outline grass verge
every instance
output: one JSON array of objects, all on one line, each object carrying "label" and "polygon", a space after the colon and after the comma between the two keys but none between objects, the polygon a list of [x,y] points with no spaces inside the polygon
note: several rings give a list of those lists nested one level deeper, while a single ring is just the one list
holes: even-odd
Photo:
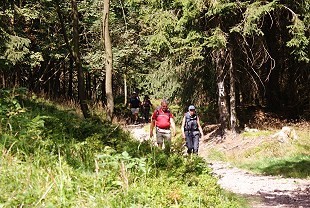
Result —
[{"label": "grass verge", "polygon": [[139,143],[133,139],[117,125],[108,123],[99,118],[83,119],[71,109],[35,98],[25,98],[19,94],[3,93],[0,99],[0,134],[0,187],[0,207],[7,207],[189,207],[246,207],[246,202],[232,194],[228,194],[220,189],[205,162],[201,157],[184,157],[176,151],[168,156],[148,142]]}]

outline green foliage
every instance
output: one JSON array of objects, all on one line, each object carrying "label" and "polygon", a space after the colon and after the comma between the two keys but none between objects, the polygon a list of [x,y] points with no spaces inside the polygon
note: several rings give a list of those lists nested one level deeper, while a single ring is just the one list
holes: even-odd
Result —
[{"label": "green foliage", "polygon": [[270,136],[275,132],[273,131],[259,131],[255,132],[243,132],[241,135],[246,138],[249,137],[249,138],[258,137]]},{"label": "green foliage", "polygon": [[209,4],[209,8],[205,16],[212,17],[216,15],[224,16],[229,15],[236,13],[237,13],[237,10],[244,8],[249,5],[248,1],[243,2],[239,2],[219,1],[210,1]]},{"label": "green foliage", "polygon": [[306,32],[306,28],[303,21],[300,20],[296,14],[295,14],[292,21],[293,24],[286,27],[288,28],[291,35],[293,36],[291,40],[287,42],[287,46],[293,48],[294,48],[292,53],[296,55],[299,61],[303,61],[308,62],[310,61],[309,44],[309,36],[307,39]]},{"label": "green foliage", "polygon": [[[22,98],[26,111],[11,117],[13,133],[8,129],[4,129],[7,118],[5,113],[1,115],[1,134],[0,145],[1,169],[0,186],[7,189],[0,189],[0,206],[9,207],[23,206],[30,207],[46,206],[55,207],[73,207],[77,206],[92,207],[146,206],[151,207],[191,206],[196,207],[243,207],[237,198],[223,193],[217,184],[216,179],[211,176],[204,160],[198,156],[185,158],[176,154],[167,155],[158,149],[147,143],[139,144],[131,140],[128,134],[115,127],[96,119],[90,120],[82,120],[70,110],[61,109],[56,105],[33,97],[31,100]],[[15,97],[12,99],[0,99],[3,112],[8,112],[13,109]],[[9,90],[5,96],[10,96]]]},{"label": "green foliage", "polygon": [[237,32],[241,33],[245,36],[256,35],[264,35],[263,31],[261,30],[261,26],[263,22],[263,18],[277,7],[278,3],[278,0],[274,0],[274,1],[267,3],[268,2],[259,1],[255,1],[251,4],[248,6],[244,14],[244,20],[237,26],[231,29],[231,32]]},{"label": "green foliage", "polygon": [[190,26],[190,24],[194,24],[197,23],[197,19],[206,8],[204,4],[204,0],[179,0],[175,1],[173,6],[176,8],[181,8],[182,12],[182,15],[176,15],[176,17],[179,17],[176,25],[175,30],[176,32],[180,32],[180,34],[185,34],[186,36],[188,32],[191,33],[194,31],[187,31],[187,28],[191,27]]},{"label": "green foliage", "polygon": [[[236,165],[236,166],[256,172],[268,175],[280,175],[285,177],[304,178],[308,178],[310,175],[309,169],[310,161],[309,152],[310,148],[309,135],[309,131],[307,128],[303,129],[295,128],[299,139],[288,142],[282,143],[275,139],[271,138],[270,131],[255,132],[254,134],[247,134],[243,133],[243,136],[248,135],[251,139],[252,144],[244,147],[240,143],[238,151],[233,151],[219,152],[215,150],[211,150],[208,154],[208,158],[216,160],[227,161]],[[255,142],[256,139],[260,142]]]},{"label": "green foliage", "polygon": [[10,118],[19,114],[20,113],[25,112],[25,111],[20,104],[19,99],[26,91],[26,89],[24,88],[20,88],[18,89],[14,89],[13,91],[5,89],[1,89],[0,92],[0,115],[4,117],[6,116],[9,118]]},{"label": "green foliage", "polygon": [[212,31],[212,35],[206,38],[205,45],[209,47],[214,49],[218,49],[225,48],[227,43],[227,35],[218,27]]},{"label": "green foliage", "polygon": [[30,65],[28,66],[32,67],[30,68],[40,67],[42,62],[44,61],[44,59],[41,52],[35,52],[31,51],[30,54],[29,60],[28,58],[27,61],[24,62]]},{"label": "green foliage", "polygon": [[29,54],[30,50],[29,51],[30,40],[27,38],[20,37],[11,35],[9,40],[6,44],[6,50],[4,54],[5,57],[7,61],[13,65],[17,64],[16,63],[21,61]]},{"label": "green foliage", "polygon": [[262,173],[268,175],[279,175],[290,178],[290,177],[295,178],[308,178],[310,175],[310,156],[304,155],[297,155],[293,157],[275,158],[277,159],[269,158],[263,159],[256,163],[252,164],[247,164],[243,166],[251,170]]},{"label": "green foliage", "polygon": [[174,46],[179,46],[172,50],[174,54],[175,53],[180,54],[177,56],[184,57],[183,60],[186,63],[190,63],[194,61],[197,61],[205,59],[202,55],[203,47],[205,45],[201,44],[201,43],[203,39],[203,35],[200,33],[196,31],[190,31],[185,38],[176,37],[171,40]]},{"label": "green foliage", "polygon": [[15,6],[15,10],[14,10],[19,16],[23,16],[25,19],[25,21],[30,21],[36,19],[38,19],[40,16],[40,11],[38,10],[34,10],[31,4],[26,4],[25,7],[21,7],[21,8],[16,5]]},{"label": "green foliage", "polygon": [[[146,48],[149,50],[156,52],[154,53],[166,52],[172,49],[170,38],[169,35],[173,32],[174,24],[175,21],[171,13],[167,12],[162,12],[164,13],[151,14],[148,19],[145,20],[150,22],[150,27],[154,27],[155,29],[154,34],[149,36],[148,39],[148,44]],[[155,25],[151,24],[156,24],[156,27]]]},{"label": "green foliage", "polygon": [[[178,101],[180,105],[185,106],[194,101],[200,107],[213,102],[217,99],[217,93],[214,52],[220,49],[231,51],[237,87],[242,93],[244,86],[252,86],[257,90],[252,94],[286,94],[277,97],[291,97],[298,98],[297,104],[303,106],[300,111],[306,110],[307,105],[303,90],[292,90],[288,93],[286,87],[293,83],[297,89],[307,89],[305,85],[309,60],[309,1],[243,1],[215,0],[211,1],[201,0],[127,0],[125,1],[111,1],[111,8],[109,17],[113,50],[113,87],[115,96],[124,96],[125,80],[129,91],[138,88],[141,93],[149,94],[155,98],[165,98]],[[72,24],[70,1],[59,1],[43,0],[41,1],[25,1],[21,3],[4,1],[0,15],[0,57],[1,75],[6,81],[3,85],[12,86],[17,83],[24,86],[30,86],[31,90],[56,95],[56,97],[67,97],[71,92],[66,83],[73,81],[73,98],[77,97],[76,73],[71,77],[69,73],[72,66],[69,50],[72,46],[71,38]],[[78,3],[79,15],[80,50],[83,68],[87,74],[87,92],[92,102],[101,102],[104,97],[104,55],[102,36],[102,19],[103,0],[88,1],[84,0]],[[262,80],[261,85],[266,81],[275,79],[276,73],[265,72],[276,62],[275,68],[283,84],[277,86],[282,89],[266,88],[266,93],[262,91],[266,86],[253,86],[252,79]],[[229,63],[222,57],[219,61],[226,71]],[[294,61],[294,57],[306,63],[300,64]],[[297,71],[296,77],[292,76],[294,67]],[[69,41],[68,46],[64,39],[65,33]],[[63,20],[64,28],[59,20]],[[279,50],[283,57],[278,56]],[[285,106],[291,106],[288,101]]]},{"label": "green foliage", "polygon": [[[203,48],[204,34],[198,30],[199,24],[197,20],[202,14],[202,12],[205,7],[203,1],[181,0],[183,1],[174,1],[162,3],[152,1],[147,5],[140,5],[143,9],[143,15],[140,14],[144,37],[143,41],[144,49],[150,53],[149,60],[151,66],[148,71],[148,74],[142,75],[142,79],[139,79],[140,75],[136,74],[136,79],[139,80],[139,87],[142,91],[152,95],[156,98],[165,98],[173,100],[181,91],[179,75],[182,77],[183,72],[192,67],[191,63],[202,61],[204,59],[203,52],[204,54]],[[157,12],[159,7],[162,12]]]},{"label": "green foliage", "polygon": [[177,81],[177,77],[175,75],[175,71],[170,61],[166,61],[168,62],[162,62],[160,65],[158,70],[154,70],[153,73],[150,74],[145,77],[146,78],[145,82],[148,83],[147,88],[144,84],[145,91],[149,94],[152,94],[156,98],[171,100],[175,97],[175,93],[179,90],[179,85]]},{"label": "green foliage", "polygon": [[227,159],[225,153],[222,152],[215,149],[210,149],[208,153],[208,157],[210,160],[221,161],[227,161]]}]

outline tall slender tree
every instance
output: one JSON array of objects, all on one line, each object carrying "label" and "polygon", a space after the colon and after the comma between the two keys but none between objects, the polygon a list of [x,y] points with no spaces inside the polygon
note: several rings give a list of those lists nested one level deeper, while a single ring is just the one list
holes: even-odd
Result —
[{"label": "tall slender tree", "polygon": [[73,16],[73,45],[74,49],[73,51],[75,62],[75,66],[78,73],[78,91],[80,106],[83,114],[85,118],[91,117],[90,116],[90,114],[89,109],[87,103],[86,95],[85,91],[84,74],[82,69],[82,65],[80,56],[79,45],[79,41],[78,22],[78,11],[77,4],[76,0],[71,0]]},{"label": "tall slender tree", "polygon": [[109,16],[110,4],[110,0],[104,0],[104,7],[102,20],[103,26],[103,36],[105,51],[105,64],[106,78],[105,80],[107,104],[106,108],[107,114],[107,119],[111,121],[112,121],[113,114],[114,108],[114,102],[112,86],[113,81],[112,80],[113,65],[112,46],[110,35],[109,26]]}]

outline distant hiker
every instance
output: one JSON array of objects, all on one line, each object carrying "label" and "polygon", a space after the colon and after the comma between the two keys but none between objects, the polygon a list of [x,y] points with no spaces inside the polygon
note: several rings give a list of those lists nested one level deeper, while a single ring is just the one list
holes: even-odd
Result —
[{"label": "distant hiker", "polygon": [[186,145],[188,149],[187,152],[189,154],[193,153],[198,154],[199,143],[199,139],[204,136],[203,135],[202,127],[201,127],[198,115],[196,113],[195,107],[192,105],[190,105],[186,114],[185,112],[182,122],[181,130],[182,128],[182,136],[186,141]]},{"label": "distant hiker", "polygon": [[138,118],[139,110],[141,103],[140,99],[139,98],[137,93],[135,92],[134,91],[129,101],[129,106],[131,110],[133,118],[132,121],[133,119],[134,124],[138,124]]},{"label": "distant hiker", "polygon": [[152,104],[148,95],[145,95],[144,99],[142,103],[143,110],[143,114],[145,122],[148,123],[149,121],[149,113],[152,106]]},{"label": "distant hiker", "polygon": [[[156,128],[156,135],[157,143],[160,148],[162,148],[163,142],[165,147],[165,152],[168,153],[170,152],[171,142],[171,137],[176,135],[176,131],[175,124],[173,114],[169,111],[168,107],[168,103],[166,100],[162,100],[160,108],[156,109],[153,113],[151,118],[150,133],[150,137],[153,137],[153,130],[155,126]],[[172,133],[171,131],[172,128]]]}]

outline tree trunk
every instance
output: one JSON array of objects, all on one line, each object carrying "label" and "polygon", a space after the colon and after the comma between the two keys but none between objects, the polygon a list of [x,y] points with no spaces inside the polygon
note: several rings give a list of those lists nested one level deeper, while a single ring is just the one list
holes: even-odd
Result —
[{"label": "tree trunk", "polygon": [[58,16],[61,27],[62,35],[63,35],[66,46],[70,55],[70,57],[73,57],[73,52],[69,42],[65,27],[65,25],[62,13],[61,14],[61,10],[59,4],[59,0],[56,0],[56,9]]},{"label": "tree trunk", "polygon": [[223,137],[225,133],[225,131],[228,127],[228,120],[229,116],[227,102],[227,96],[226,98],[227,93],[225,91],[225,74],[224,69],[225,65],[224,65],[226,54],[226,53],[225,49],[220,49],[217,51],[215,51],[215,64],[217,75],[217,83],[219,96],[218,97],[219,118],[219,119],[221,126],[220,125],[221,133],[221,137]]},{"label": "tree trunk", "polygon": [[61,93],[64,98],[67,98],[67,93],[66,95],[67,91],[67,76],[66,78],[67,71],[65,58],[62,63],[62,74],[63,74],[62,78],[63,76],[62,81],[62,93]]},{"label": "tree trunk", "polygon": [[[70,55],[69,58],[69,69],[68,74],[69,72],[68,83],[68,90],[67,95],[71,100],[73,96],[72,88],[73,90],[73,66],[73,60],[75,59],[73,53],[72,49],[69,42],[68,36],[66,32],[65,25],[62,13],[61,14],[60,4],[59,0],[56,0],[56,9],[61,27],[61,31],[66,45],[68,51]],[[65,72],[64,75],[66,74]]]},{"label": "tree trunk", "polygon": [[89,72],[86,72],[86,93],[87,97],[91,100],[92,96],[91,85],[91,76]]},{"label": "tree trunk", "polygon": [[106,108],[107,112],[107,120],[112,121],[113,114],[114,108],[114,104],[112,86],[112,72],[113,68],[112,63],[113,59],[112,54],[112,47],[110,35],[109,30],[109,14],[110,0],[104,0],[103,22],[103,30],[105,53],[106,78],[105,83],[106,88],[107,106]]},{"label": "tree trunk", "polygon": [[98,93],[97,88],[97,80],[98,78],[95,74],[93,77],[92,83],[93,87],[92,90],[92,94],[93,98],[91,99],[95,100],[96,104],[100,99],[98,99],[98,96],[97,91]]},{"label": "tree trunk", "polygon": [[73,59],[71,56],[69,59],[69,70],[68,74],[69,72],[68,83],[68,96],[71,100],[73,97]]},{"label": "tree trunk", "polygon": [[73,21],[73,42],[74,48],[73,52],[75,61],[75,66],[78,73],[78,93],[80,105],[84,118],[89,118],[90,116],[89,110],[86,101],[85,87],[84,80],[84,74],[83,74],[81,62],[79,50],[79,41],[78,22],[78,12],[76,0],[72,0],[71,3],[72,3]]},{"label": "tree trunk", "polygon": [[127,77],[125,73],[124,75],[124,103],[126,106],[127,102]]},{"label": "tree trunk", "polygon": [[235,82],[235,76],[233,64],[232,59],[232,53],[230,50],[228,60],[229,60],[229,64],[230,82],[230,127],[233,132],[236,132],[236,125],[237,121],[236,110],[236,99]]}]

